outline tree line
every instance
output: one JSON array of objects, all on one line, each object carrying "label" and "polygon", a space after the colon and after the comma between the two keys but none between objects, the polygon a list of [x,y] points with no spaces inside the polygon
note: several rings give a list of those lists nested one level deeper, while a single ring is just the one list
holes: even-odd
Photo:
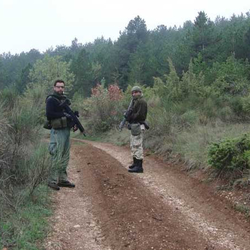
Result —
[{"label": "tree line", "polygon": [[[34,81],[31,73],[37,63],[47,57],[54,58],[53,70],[59,74],[60,63],[67,63],[68,71],[71,75],[72,87],[69,95],[73,96],[76,92],[86,97],[90,96],[91,90],[98,82],[105,85],[116,84],[124,90],[131,84],[137,83],[147,86],[153,86],[156,77],[163,79],[170,71],[169,58],[171,60],[179,76],[189,69],[190,59],[193,63],[193,70],[195,74],[203,73],[205,78],[205,84],[209,86],[218,78],[217,68],[221,68],[232,56],[240,69],[240,75],[249,81],[250,76],[248,61],[250,57],[250,12],[238,16],[234,15],[230,18],[218,17],[212,22],[205,12],[200,11],[194,21],[187,21],[180,27],[168,27],[164,25],[160,25],[153,30],[148,30],[145,20],[138,16],[129,22],[116,41],[110,39],[98,38],[93,42],[82,44],[75,38],[70,46],[59,45],[55,49],[51,48],[42,53],[35,49],[18,54],[4,53],[0,55],[0,89],[14,86],[19,93],[23,92],[28,84]],[[227,80],[229,92],[235,83],[235,78],[228,67],[228,73],[232,75]],[[40,82],[46,81],[46,77],[40,68],[35,77],[41,76]]]}]

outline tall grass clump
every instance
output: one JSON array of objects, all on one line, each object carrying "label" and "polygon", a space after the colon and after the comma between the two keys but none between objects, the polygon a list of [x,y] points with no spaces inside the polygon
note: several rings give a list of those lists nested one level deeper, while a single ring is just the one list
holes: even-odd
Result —
[{"label": "tall grass clump", "polygon": [[[35,239],[38,239],[39,231],[45,229],[35,229],[39,212],[46,203],[45,202],[38,205],[38,201],[47,191],[41,189],[41,185],[47,177],[48,168],[50,164],[47,151],[47,146],[41,142],[41,123],[44,118],[41,118],[44,108],[44,96],[42,90],[36,87],[29,87],[23,96],[19,96],[15,93],[9,90],[1,92],[0,117],[0,123],[1,127],[0,134],[1,139],[0,150],[0,209],[0,249],[4,246],[14,249],[34,249]],[[34,228],[28,232],[29,236],[24,236],[26,229],[32,224]],[[44,216],[49,211],[44,207],[46,212],[41,212]],[[37,237],[30,237],[31,235],[38,233]],[[31,211],[30,215],[28,211]]]}]

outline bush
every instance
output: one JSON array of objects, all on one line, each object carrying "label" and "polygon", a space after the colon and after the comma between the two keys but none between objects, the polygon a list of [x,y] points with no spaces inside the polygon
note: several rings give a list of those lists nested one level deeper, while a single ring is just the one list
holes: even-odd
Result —
[{"label": "bush", "polygon": [[241,109],[240,112],[241,110],[241,112],[245,117],[249,119],[250,117],[250,95],[249,95],[247,96],[246,96],[240,99],[241,103],[240,101],[241,107],[240,105]]},{"label": "bush", "polygon": [[[1,140],[0,149],[0,225],[0,249],[2,249],[3,245],[11,247],[14,249],[38,249],[34,246],[30,244],[39,238],[40,231],[44,229],[43,223],[38,211],[41,207],[40,205],[36,207],[32,200],[36,198],[40,199],[42,194],[37,195],[36,188],[47,179],[47,174],[50,162],[47,147],[42,143],[40,143],[41,137],[41,116],[45,98],[41,98],[41,87],[27,89],[23,96],[12,95],[13,99],[9,98],[9,92],[4,92],[3,104],[0,104],[0,136]],[[27,211],[26,216],[21,213]],[[42,192],[47,195],[47,191]],[[33,225],[30,229],[28,225]]]},{"label": "bush", "polygon": [[238,138],[230,139],[226,139],[218,143],[215,143],[210,146],[208,156],[208,161],[210,165],[214,168],[220,173],[234,173],[233,178],[238,178],[243,176],[245,170],[250,169],[250,136],[246,134]]},{"label": "bush", "polygon": [[221,95],[228,95],[233,96],[240,95],[244,95],[249,92],[249,87],[248,74],[250,65],[249,65],[248,61],[243,62],[239,60],[236,59],[234,55],[231,56],[226,59],[226,62],[220,63],[217,62],[213,64],[213,66],[210,71],[210,74],[215,76],[214,77],[213,83],[212,85],[213,89]]},{"label": "bush", "polygon": [[190,127],[195,124],[196,124],[199,119],[199,117],[196,111],[192,110],[190,110],[186,112],[182,115],[181,116],[181,121],[183,125],[183,127]]},{"label": "bush", "polygon": [[232,109],[235,115],[236,115],[240,118],[244,120],[249,116],[248,113],[249,113],[246,108],[245,110],[244,104],[245,106],[245,99],[248,103],[248,101],[245,97],[235,96],[236,97],[231,97],[229,100],[230,106]]},{"label": "bush", "polygon": [[218,109],[218,114],[222,121],[228,121],[232,120],[235,115],[234,116],[233,110],[228,106],[224,106],[226,107],[222,107],[219,111]]},{"label": "bush", "polygon": [[17,98],[18,98],[18,95],[16,90],[11,88],[6,88],[0,92],[0,99],[2,103],[1,106],[5,108],[6,109],[11,110],[13,108]]},{"label": "bush", "polygon": [[30,250],[39,249],[43,249],[41,246],[41,242],[46,235],[48,230],[48,224],[47,217],[51,215],[51,211],[48,205],[50,201],[48,193],[49,189],[45,186],[41,185],[35,191],[32,197],[28,197],[25,201],[25,203],[18,207],[15,213],[10,213],[0,220],[0,249],[6,248],[16,250],[21,249]]},{"label": "bush", "polygon": [[8,107],[4,101],[4,105],[0,105],[0,123],[1,127],[0,134],[1,138],[0,153],[0,184],[1,188],[0,195],[0,204],[1,208],[8,210],[9,207],[15,209],[23,200],[25,196],[31,194],[34,190],[46,177],[47,173],[47,169],[49,166],[47,149],[39,142],[41,138],[41,124],[40,115],[41,117],[42,104],[40,104],[36,95],[34,95],[37,91],[28,90],[23,97],[17,96]]},{"label": "bush", "polygon": [[92,93],[91,97],[85,100],[83,104],[85,110],[81,109],[81,114],[85,119],[87,124],[86,125],[89,133],[96,133],[105,132],[109,130],[116,125],[122,120],[123,108],[123,96],[122,92],[117,85],[110,85],[106,90],[102,85],[98,85],[92,89]]}]

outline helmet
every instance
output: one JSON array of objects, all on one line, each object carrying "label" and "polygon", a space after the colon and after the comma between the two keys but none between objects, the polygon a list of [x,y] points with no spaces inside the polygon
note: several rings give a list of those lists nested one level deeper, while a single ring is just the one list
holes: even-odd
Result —
[{"label": "helmet", "polygon": [[142,92],[141,88],[138,86],[134,86],[131,90],[131,92],[137,91],[138,92]]}]

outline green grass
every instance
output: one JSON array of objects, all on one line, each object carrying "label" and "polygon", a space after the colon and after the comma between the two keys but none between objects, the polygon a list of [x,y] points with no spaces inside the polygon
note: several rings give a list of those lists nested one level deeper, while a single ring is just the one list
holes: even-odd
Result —
[{"label": "green grass", "polygon": [[175,142],[172,146],[173,152],[180,154],[187,163],[187,168],[199,167],[203,168],[207,166],[208,147],[211,143],[218,142],[223,139],[228,138],[234,138],[241,135],[245,133],[249,133],[249,124],[230,124],[219,122],[214,124],[209,124],[205,126],[197,125],[193,127],[189,130],[180,132],[175,136]]},{"label": "green grass", "polygon": [[0,250],[5,246],[9,249],[18,250],[33,250],[42,249],[41,243],[46,236],[49,228],[48,218],[52,213],[50,206],[49,190],[48,190],[47,186],[41,185],[36,189],[34,194],[28,199],[22,207],[18,208],[16,212],[9,213],[0,223]]},{"label": "green grass", "polygon": [[250,217],[250,208],[248,206],[241,204],[235,204],[234,207],[235,210],[245,215],[247,219],[248,218]]}]

